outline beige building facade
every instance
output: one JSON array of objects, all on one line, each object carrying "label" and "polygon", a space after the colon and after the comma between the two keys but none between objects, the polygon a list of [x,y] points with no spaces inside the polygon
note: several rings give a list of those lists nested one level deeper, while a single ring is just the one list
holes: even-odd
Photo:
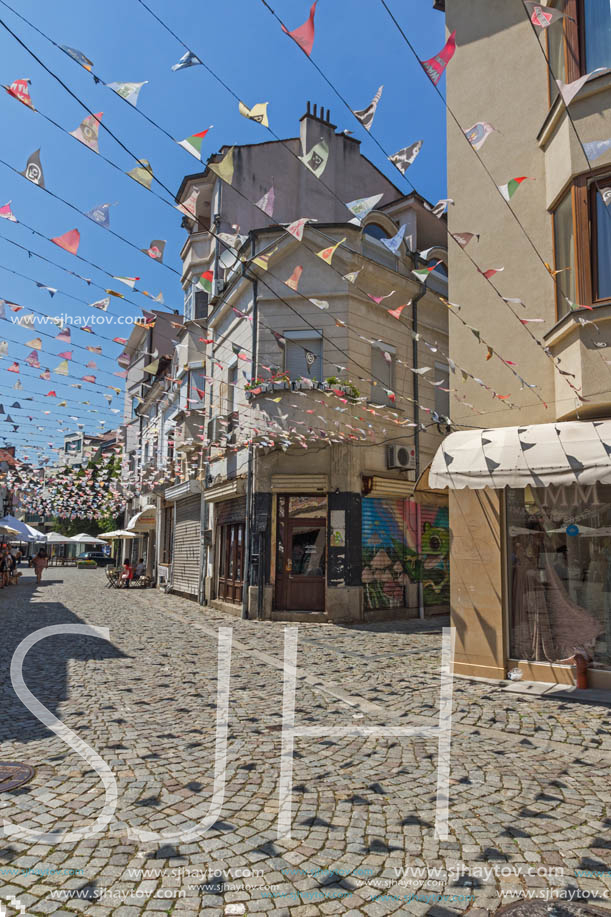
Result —
[{"label": "beige building facade", "polygon": [[[518,668],[525,679],[570,684],[585,659],[590,686],[611,685],[611,579],[606,564],[611,547],[611,490],[605,482],[606,461],[599,458],[596,473],[568,447],[563,450],[573,472],[568,477],[561,458],[536,449],[553,433],[560,443],[579,441],[597,431],[603,445],[607,427],[588,426],[611,417],[611,68],[611,11],[606,0],[572,0],[526,7],[521,0],[438,0],[435,7],[445,12],[448,33],[456,32],[457,50],[447,69],[448,143],[449,249],[450,301],[462,308],[450,311],[450,354],[488,386],[467,379],[452,400],[451,417],[457,431],[480,427],[482,471],[452,482],[451,464],[461,432],[448,437],[439,455],[437,485],[450,487],[452,617],[457,629],[456,669],[463,674],[499,678]],[[567,106],[566,86],[582,77],[584,83]],[[514,468],[511,485],[494,487],[495,477]],[[515,179],[524,179],[507,201],[500,188]],[[504,438],[519,450],[513,453],[494,431],[509,427],[517,430]],[[479,234],[466,247],[455,240],[466,232]]]},{"label": "beige building facade", "polygon": [[[449,595],[447,497],[438,495],[425,507],[413,498],[419,471],[430,463],[447,425],[449,389],[446,240],[446,224],[419,195],[405,196],[361,154],[358,141],[336,130],[329,113],[308,104],[297,138],[234,148],[232,184],[221,181],[211,168],[185,178],[176,198],[181,205],[198,189],[197,208],[182,254],[186,320],[177,345],[185,351],[172,378],[191,376],[185,408],[176,418],[174,445],[183,462],[183,482],[165,493],[166,499],[185,500],[184,525],[196,526],[197,506],[202,560],[201,599],[233,613],[274,620],[345,622],[447,611]],[[323,142],[329,159],[320,180],[295,157]],[[376,198],[362,221],[354,220],[346,204],[367,196]],[[274,187],[273,217],[255,205]],[[288,225],[306,217],[302,240],[286,230]],[[413,270],[428,267],[426,286]],[[333,252],[326,260],[317,256],[327,248]],[[206,274],[208,289],[202,293],[201,276]]]}]

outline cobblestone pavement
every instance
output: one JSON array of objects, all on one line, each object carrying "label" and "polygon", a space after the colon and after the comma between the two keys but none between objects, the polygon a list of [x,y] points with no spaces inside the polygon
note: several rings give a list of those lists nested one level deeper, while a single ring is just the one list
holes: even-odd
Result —
[{"label": "cobblestone pavement", "polygon": [[[37,768],[31,783],[0,795],[0,813],[6,829],[0,841],[0,913],[73,913],[135,917],[141,913],[309,915],[462,914],[484,917],[516,895],[594,894],[598,906],[611,907],[611,815],[610,809],[611,708],[512,695],[489,683],[455,680],[448,840],[436,840],[434,827],[437,771],[437,738],[333,736],[339,727],[438,725],[442,620],[357,626],[300,625],[295,723],[326,728],[332,736],[295,738],[292,838],[277,839],[283,683],[284,624],[242,621],[151,590],[107,591],[103,571],[50,570],[39,589],[27,571],[21,585],[0,595],[0,761],[26,761]],[[51,636],[29,649],[23,668],[25,682],[37,700],[105,760],[114,774],[118,789],[117,808],[108,826],[95,837],[67,842],[25,840],[7,833],[6,823],[49,833],[92,826],[104,811],[105,787],[95,767],[32,714],[14,693],[8,670],[15,646],[39,628],[66,623],[109,627],[110,639],[72,634]],[[218,627],[233,628],[225,798],[210,830],[199,840],[173,840],[162,837],[203,821],[211,810],[215,760]],[[162,839],[137,841],[136,827],[158,833]]]}]

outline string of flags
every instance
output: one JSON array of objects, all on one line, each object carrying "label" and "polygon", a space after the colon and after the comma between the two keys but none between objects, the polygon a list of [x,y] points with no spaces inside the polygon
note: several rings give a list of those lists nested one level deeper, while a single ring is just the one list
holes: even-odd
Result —
[{"label": "string of flags", "polygon": [[[443,65],[447,66],[451,57],[454,52],[455,47],[454,45],[454,48],[448,48],[449,41],[446,46],[439,55],[438,54],[437,61],[438,67],[432,67],[436,75],[437,73],[437,82],[440,77],[441,77],[441,73],[439,71],[439,67]],[[178,63],[180,64],[182,63],[182,66],[191,66],[196,63],[202,63],[196,57],[194,61],[184,62],[185,63],[180,62]],[[313,33],[314,13],[316,5],[315,3],[311,10],[311,14],[312,36],[312,42],[313,40]],[[427,70],[427,72],[430,78],[435,82],[433,75]],[[511,181],[518,182],[519,184],[519,182],[524,179],[515,179]],[[289,33],[294,40],[297,40],[294,35],[293,33]],[[491,272],[489,271],[485,271],[487,272],[481,272],[486,276]],[[430,60],[429,62],[422,62],[424,67],[425,65],[426,64],[431,64]],[[177,64],[173,69],[182,69]],[[233,177],[233,168],[232,166],[231,176]],[[501,269],[491,269],[495,272]],[[509,192],[509,185],[512,183],[508,183],[507,188]],[[84,67],[85,65],[82,61],[79,61]],[[306,53],[311,53],[311,46],[309,52],[307,50]],[[471,235],[472,238],[474,234],[465,234],[467,235]],[[152,248],[154,243],[151,243],[151,248]],[[331,252],[331,259],[333,255],[333,252]],[[468,243],[471,240],[467,240],[467,245]],[[499,186],[500,190],[503,186]],[[370,298],[374,299],[375,298],[371,296]],[[440,63],[439,58],[441,58],[441,62]],[[56,239],[52,241],[56,241],[56,245],[57,243]],[[611,139],[609,142],[611,145]],[[10,216],[6,218],[10,219]],[[330,259],[328,263],[331,263]],[[89,64],[92,62],[88,62]],[[374,108],[374,112],[375,114],[375,110]],[[149,185],[149,189],[150,191],[150,187]],[[10,213],[10,209],[9,207],[9,211]],[[63,237],[59,237],[57,238],[61,238]],[[78,244],[77,242],[77,246],[78,248]],[[340,244],[342,243],[338,243],[338,245]],[[184,56],[187,57],[187,55]],[[76,56],[75,59],[77,59]],[[153,257],[152,254],[151,257]],[[446,59],[447,56],[447,61]],[[434,60],[436,59],[431,59]],[[69,250],[71,249],[66,249]]]}]

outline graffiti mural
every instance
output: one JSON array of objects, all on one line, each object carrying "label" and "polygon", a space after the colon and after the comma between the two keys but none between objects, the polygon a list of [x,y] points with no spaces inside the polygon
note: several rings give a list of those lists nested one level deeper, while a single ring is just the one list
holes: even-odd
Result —
[{"label": "graffiti mural", "polygon": [[366,609],[414,607],[414,590],[409,588],[422,581],[424,605],[449,605],[449,533],[447,508],[421,506],[409,500],[377,498],[366,498],[362,504],[362,577]]}]

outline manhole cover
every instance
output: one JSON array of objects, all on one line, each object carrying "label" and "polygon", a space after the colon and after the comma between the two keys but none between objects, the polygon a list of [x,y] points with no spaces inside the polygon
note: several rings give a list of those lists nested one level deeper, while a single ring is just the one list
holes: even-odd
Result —
[{"label": "manhole cover", "polygon": [[24,763],[16,762],[0,762],[0,792],[4,792],[12,790],[31,780],[35,772],[34,768]]}]

